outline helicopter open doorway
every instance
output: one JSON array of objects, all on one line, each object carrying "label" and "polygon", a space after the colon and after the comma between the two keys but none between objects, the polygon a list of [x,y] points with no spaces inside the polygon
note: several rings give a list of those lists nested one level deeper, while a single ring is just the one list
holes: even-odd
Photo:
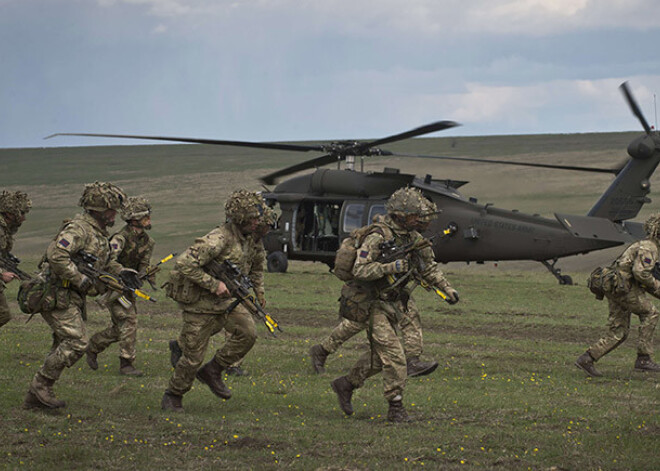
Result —
[{"label": "helicopter open doorway", "polygon": [[359,199],[351,200],[323,197],[306,197],[297,202],[278,201],[282,212],[276,228],[267,234],[263,241],[268,254],[267,267],[269,272],[286,272],[289,260],[310,260],[322,262],[333,268],[335,254],[342,240],[354,230],[371,222],[376,215],[386,213],[384,200],[369,200]]}]

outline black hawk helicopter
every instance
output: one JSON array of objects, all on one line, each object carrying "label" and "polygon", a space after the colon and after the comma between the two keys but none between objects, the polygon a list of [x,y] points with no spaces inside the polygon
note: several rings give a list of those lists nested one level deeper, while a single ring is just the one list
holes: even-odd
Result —
[{"label": "black hawk helicopter", "polygon": [[[385,201],[398,188],[409,186],[418,188],[442,210],[441,217],[435,220],[424,235],[450,234],[435,238],[433,247],[437,262],[471,262],[527,260],[539,261],[556,277],[560,284],[572,284],[572,279],[555,266],[560,258],[608,248],[638,240],[645,236],[642,224],[628,221],[637,215],[644,204],[649,202],[650,178],[660,162],[660,136],[650,128],[625,82],[620,87],[633,113],[643,126],[646,134],[634,140],[628,147],[629,159],[621,168],[611,169],[440,156],[397,154],[381,149],[381,145],[451,128],[459,124],[451,121],[439,121],[404,132],[369,142],[345,141],[312,145],[153,136],[85,133],[58,133],[50,136],[80,136],[143,139],[256,148],[300,152],[319,152],[323,155],[271,173],[261,178],[264,184],[274,184],[279,178],[304,170],[317,167],[313,173],[294,177],[280,183],[263,195],[270,206],[280,205],[281,214],[278,223],[264,238],[268,268],[272,272],[286,272],[289,260],[307,260],[324,262],[332,268],[336,251],[342,240],[355,229],[371,222],[375,215],[385,213]],[[586,215],[555,214],[555,220],[481,204],[460,194],[458,188],[467,182],[435,179],[430,175],[419,177],[386,167],[383,172],[355,171],[355,159],[370,156],[398,156],[483,162],[615,174],[616,178]],[[345,160],[345,169],[324,169],[319,167]]]}]

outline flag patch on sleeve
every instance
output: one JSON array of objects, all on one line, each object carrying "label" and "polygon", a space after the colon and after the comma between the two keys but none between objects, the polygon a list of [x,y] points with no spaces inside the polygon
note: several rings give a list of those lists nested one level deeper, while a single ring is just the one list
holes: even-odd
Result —
[{"label": "flag patch on sleeve", "polygon": [[65,248],[69,248],[68,247],[70,244],[71,243],[67,240],[63,238],[59,240],[58,244]]},{"label": "flag patch on sleeve", "polygon": [[647,257],[646,256],[643,260],[644,263],[647,264],[651,264],[652,262],[651,258]]},{"label": "flag patch on sleeve", "polygon": [[361,250],[363,251],[360,251],[359,256],[361,258],[366,258],[368,256],[369,252],[365,250]]},{"label": "flag patch on sleeve", "polygon": [[116,250],[119,247],[117,243],[111,243],[111,245],[112,249]]}]

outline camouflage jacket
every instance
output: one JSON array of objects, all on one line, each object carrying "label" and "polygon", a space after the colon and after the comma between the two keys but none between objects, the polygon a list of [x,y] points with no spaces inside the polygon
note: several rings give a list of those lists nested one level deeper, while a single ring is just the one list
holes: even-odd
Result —
[{"label": "camouflage jacket", "polygon": [[263,299],[264,295],[263,277],[265,260],[265,252],[262,243],[254,239],[251,234],[246,235],[242,234],[236,225],[228,222],[216,228],[204,236],[195,240],[194,244],[178,257],[170,277],[171,288],[175,291],[183,291],[187,294],[182,298],[172,297],[182,304],[183,309],[188,312],[209,313],[223,313],[232,302],[232,297],[219,297],[214,294],[220,282],[204,271],[203,267],[212,260],[222,263],[227,260],[235,263],[242,273],[249,277],[254,286],[255,293],[258,299]]},{"label": "camouflage jacket", "polygon": [[67,280],[75,285],[79,284],[83,276],[71,259],[71,255],[80,251],[84,251],[98,257],[95,268],[107,271],[113,274],[118,274],[123,267],[110,257],[110,248],[107,231],[99,226],[97,221],[88,214],[84,213],[78,215],[70,221],[64,224],[57,236],[49,245],[46,251],[44,268],[47,273],[59,280]]},{"label": "camouflage jacket", "polygon": [[118,262],[124,267],[134,269],[140,273],[144,273],[150,264],[152,254],[155,243],[151,237],[145,231],[138,233],[127,224],[121,230],[113,235],[110,240],[111,253],[111,257]]},{"label": "camouflage jacket", "polygon": [[[366,236],[357,251],[356,261],[353,268],[353,274],[358,284],[371,286],[372,290],[380,291],[391,284],[386,279],[384,264],[378,261],[381,254],[381,246],[388,238],[393,237],[397,246],[404,245],[424,238],[418,231],[410,231],[396,224],[388,215],[378,220],[379,225],[386,227],[392,233],[388,234],[381,234],[382,231],[375,231]],[[415,265],[422,279],[430,285],[445,289],[450,285],[435,260],[431,246],[423,249],[415,251],[415,263],[411,263],[411,268]],[[407,284],[403,284],[398,288],[402,291],[411,289]],[[349,281],[349,285],[354,284]]]},{"label": "camouflage jacket", "polygon": [[[11,226],[7,223],[2,214],[0,214],[0,252],[7,253],[11,252],[13,245],[13,236],[16,232],[16,230],[11,228]],[[0,290],[3,290],[6,284],[0,279]]]},{"label": "camouflage jacket", "polygon": [[645,290],[660,297],[660,281],[653,276],[653,272],[655,265],[659,260],[659,249],[657,241],[650,239],[644,239],[630,245],[619,257],[613,264],[630,283],[636,284]]}]

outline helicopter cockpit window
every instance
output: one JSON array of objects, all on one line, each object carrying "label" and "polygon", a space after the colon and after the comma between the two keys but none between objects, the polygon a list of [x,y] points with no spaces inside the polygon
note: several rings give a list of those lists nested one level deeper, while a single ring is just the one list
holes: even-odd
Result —
[{"label": "helicopter cockpit window", "polygon": [[362,222],[365,208],[365,204],[349,204],[346,208],[343,221],[342,230],[347,233],[349,233],[358,228],[362,226]]},{"label": "helicopter cockpit window", "polygon": [[386,209],[384,204],[378,204],[373,206],[372,206],[369,211],[369,216],[368,221],[372,221],[373,222],[375,216],[378,215],[383,215],[387,213]]}]

